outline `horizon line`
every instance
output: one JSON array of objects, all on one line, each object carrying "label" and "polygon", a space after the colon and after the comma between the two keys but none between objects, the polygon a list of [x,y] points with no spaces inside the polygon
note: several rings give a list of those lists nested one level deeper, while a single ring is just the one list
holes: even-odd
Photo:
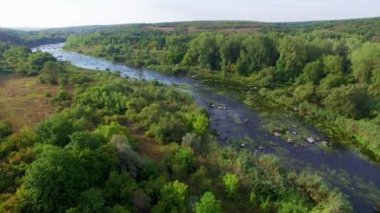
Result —
[{"label": "horizon line", "polygon": [[36,27],[30,26],[32,27],[26,27],[28,26],[22,27],[3,26],[2,27],[0,23],[0,29],[6,29],[26,31],[33,31],[50,30],[59,29],[72,28],[91,27],[112,26],[135,25],[140,25],[147,24],[145,25],[156,24],[173,24],[180,23],[203,22],[253,22],[267,24],[281,24],[304,23],[318,22],[341,21],[363,20],[370,19],[376,19],[380,18],[380,16],[374,16],[372,17],[355,17],[351,18],[333,19],[316,19],[297,21],[268,21],[250,20],[228,19],[230,20],[214,19],[216,20],[211,19],[207,20],[208,19],[202,20],[203,19],[195,20],[187,20],[171,21],[149,22],[123,22],[119,23],[101,24],[90,24],[78,25],[56,26]]}]

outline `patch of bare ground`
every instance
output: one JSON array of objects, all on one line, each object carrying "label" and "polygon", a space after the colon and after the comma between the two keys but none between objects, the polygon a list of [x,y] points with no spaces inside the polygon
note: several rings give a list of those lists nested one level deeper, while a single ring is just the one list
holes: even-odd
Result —
[{"label": "patch of bare ground", "polygon": [[47,92],[53,95],[58,91],[58,86],[54,85],[40,84],[38,77],[31,77],[10,75],[6,76],[0,75],[0,120],[7,120],[11,121],[15,132],[23,127],[28,126],[32,126],[41,121],[51,114],[55,112],[55,108],[50,99],[46,97]]}]

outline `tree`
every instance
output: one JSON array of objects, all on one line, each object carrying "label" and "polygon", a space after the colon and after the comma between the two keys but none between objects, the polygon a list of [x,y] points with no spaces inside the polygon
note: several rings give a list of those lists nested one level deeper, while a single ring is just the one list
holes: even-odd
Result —
[{"label": "tree", "polygon": [[87,149],[94,150],[98,148],[103,142],[100,136],[95,134],[92,134],[86,131],[77,131],[79,132],[75,132],[69,136],[71,142],[66,146],[66,148],[74,150],[82,150]]},{"label": "tree", "polygon": [[334,74],[330,74],[328,75],[320,81],[320,83],[317,89],[317,94],[322,97],[324,98],[325,97],[331,92],[331,89],[338,87],[345,83],[345,80],[343,76]]},{"label": "tree", "polygon": [[223,177],[222,179],[225,187],[226,192],[231,196],[235,194],[237,191],[239,186],[239,182],[238,177],[234,174],[230,173],[226,173]]},{"label": "tree", "polygon": [[49,54],[44,52],[39,51],[35,53],[29,55],[28,60],[29,65],[30,63],[31,71],[28,72],[29,75],[32,75],[40,73],[41,69],[43,68],[45,63],[50,61],[51,62],[55,62],[56,60],[56,58]]},{"label": "tree", "polygon": [[302,73],[298,78],[297,81],[298,84],[313,83],[311,84],[317,85],[322,78],[324,77],[323,64],[321,60],[317,60],[309,63],[303,68]]},{"label": "tree", "polygon": [[188,65],[195,65],[196,62],[203,68],[214,70],[220,70],[220,62],[221,60],[219,51],[218,38],[215,34],[209,33],[201,33],[197,38],[193,39],[190,43],[189,49],[184,58],[183,64]]},{"label": "tree", "polygon": [[222,71],[232,73],[236,70],[234,70],[234,65],[239,57],[240,56],[241,46],[242,45],[241,38],[237,36],[226,36],[221,43],[220,46],[221,65]]},{"label": "tree", "polygon": [[77,208],[79,211],[80,212],[86,213],[99,212],[103,212],[104,210],[105,199],[102,197],[102,193],[99,189],[91,188],[89,190],[82,192],[80,196],[80,200]]},{"label": "tree", "polygon": [[296,78],[302,69],[307,59],[306,48],[306,43],[304,39],[297,37],[291,37],[287,36],[280,40],[278,47],[279,55],[279,59],[276,66],[278,71],[282,75],[281,80],[286,81],[291,80]]},{"label": "tree", "polygon": [[195,133],[199,135],[203,135],[208,131],[209,125],[209,120],[204,114],[200,114],[196,116],[194,122],[193,121],[193,126]]},{"label": "tree", "polygon": [[342,86],[338,88],[333,89],[329,95],[323,100],[324,105],[331,110],[336,111],[343,115],[358,119],[366,117],[370,115],[372,107],[371,102],[371,98],[367,90],[367,86],[365,85],[355,84],[357,85],[348,85]]},{"label": "tree", "polygon": [[277,53],[274,42],[270,37],[266,36],[250,36],[244,40],[241,51],[240,56],[237,62],[237,69],[240,75],[246,76],[252,73],[252,72],[256,72],[261,70],[266,67],[274,65],[274,62],[277,58]]},{"label": "tree", "polygon": [[203,196],[201,197],[200,201],[196,203],[195,213],[220,213],[222,212],[221,205],[220,201],[216,199],[213,193],[208,191],[209,192],[205,192]]},{"label": "tree", "polygon": [[275,76],[275,68],[273,67],[268,67],[266,68],[265,68],[256,74],[255,74],[251,76],[254,83],[256,85],[260,87],[270,87],[274,85],[275,79],[274,74]]},{"label": "tree", "polygon": [[30,67],[27,59],[29,54],[30,54],[30,50],[26,48],[22,47],[15,46],[11,46],[3,55],[4,55],[4,58],[8,65],[15,69],[15,70],[17,73],[28,74]]},{"label": "tree", "polygon": [[294,91],[294,96],[297,101],[301,101],[305,100],[312,101],[315,95],[315,86],[312,84],[304,84],[306,85],[301,85],[297,87]]},{"label": "tree", "polygon": [[71,135],[75,130],[74,126],[73,125],[67,118],[62,115],[58,114],[58,115],[52,117],[46,120],[37,127],[37,133],[39,136],[42,142],[49,144],[52,144],[58,146],[63,147],[69,143],[70,141],[69,135]]},{"label": "tree", "polygon": [[342,56],[334,55],[330,55],[323,57],[324,70],[325,72],[326,73],[340,75],[344,73],[344,59]]},{"label": "tree", "polygon": [[22,202],[20,206],[22,211],[35,212],[61,212],[77,204],[81,193],[84,190],[88,187],[87,176],[83,167],[74,156],[68,151],[57,147],[47,146],[41,154],[39,158],[30,165],[27,170],[20,190],[18,193]]},{"label": "tree", "polygon": [[154,135],[160,142],[165,143],[176,142],[180,142],[182,138],[186,133],[187,129],[186,126],[181,119],[177,116],[172,116],[168,117],[161,117],[158,123],[151,125],[150,128]]},{"label": "tree", "polygon": [[57,84],[59,79],[59,75],[62,71],[62,69],[60,65],[59,64],[55,62],[49,61],[44,64],[42,69],[41,70],[40,81],[43,83]]},{"label": "tree", "polygon": [[168,160],[168,166],[172,168],[173,173],[181,177],[185,177],[191,170],[194,162],[194,156],[193,152],[191,148],[185,147],[180,147]]},{"label": "tree", "polygon": [[0,121],[0,139],[3,138],[4,138],[12,134],[12,123],[9,121]]},{"label": "tree", "polygon": [[189,39],[187,36],[183,35],[179,35],[177,36],[171,36],[167,37],[166,43],[168,47],[168,51],[166,55],[168,64],[178,64],[183,60],[184,56],[185,55],[188,48],[188,45]]},{"label": "tree", "polygon": [[127,129],[123,126],[116,122],[111,122],[110,124],[106,125],[101,125],[93,132],[103,137],[104,139],[104,140],[108,141],[115,135],[126,135],[127,133]]},{"label": "tree", "polygon": [[202,147],[201,141],[202,143],[201,137],[194,133],[187,133],[186,135],[182,137],[182,141],[181,144],[182,146],[191,148],[196,151],[201,151],[201,145]]},{"label": "tree", "polygon": [[114,205],[117,204],[121,204],[129,206],[132,205],[132,199],[134,191],[138,188],[138,186],[135,181],[127,172],[119,173],[115,171],[111,172],[108,179],[105,183],[105,185],[104,194],[108,204]]},{"label": "tree", "polygon": [[370,83],[374,74],[380,72],[380,44],[371,43],[367,42],[368,43],[364,43],[362,47],[354,51],[351,56],[353,74],[356,80],[361,83]]},{"label": "tree", "polygon": [[164,185],[161,191],[161,201],[165,203],[168,209],[171,210],[176,209],[178,213],[182,211],[186,208],[186,204],[188,196],[188,186],[184,183],[182,183],[177,180],[176,181],[168,183],[169,184]]}]

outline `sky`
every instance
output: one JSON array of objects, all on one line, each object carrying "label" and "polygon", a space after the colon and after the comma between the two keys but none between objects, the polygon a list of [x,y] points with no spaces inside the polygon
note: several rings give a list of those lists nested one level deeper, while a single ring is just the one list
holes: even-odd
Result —
[{"label": "sky", "polygon": [[380,0],[0,0],[0,27],[11,27],[15,28],[26,27],[37,28],[94,25],[100,25],[130,23],[150,23],[180,21],[203,20],[249,20],[254,21],[279,22],[321,20],[343,19],[369,17],[380,17]]}]

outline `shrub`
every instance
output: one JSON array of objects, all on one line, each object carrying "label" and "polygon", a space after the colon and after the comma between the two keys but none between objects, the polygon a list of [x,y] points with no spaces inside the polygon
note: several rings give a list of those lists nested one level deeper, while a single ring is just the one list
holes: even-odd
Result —
[{"label": "shrub", "polygon": [[226,192],[231,196],[235,194],[236,194],[237,191],[239,186],[239,182],[238,177],[234,174],[230,173],[226,173],[223,177],[222,180],[224,184]]},{"label": "shrub", "polygon": [[9,121],[0,121],[0,138],[4,138],[12,134],[12,123]]},{"label": "shrub", "polygon": [[201,197],[200,201],[196,203],[195,213],[221,213],[222,211],[221,206],[221,202],[215,198],[214,194],[211,192],[207,192]]}]

